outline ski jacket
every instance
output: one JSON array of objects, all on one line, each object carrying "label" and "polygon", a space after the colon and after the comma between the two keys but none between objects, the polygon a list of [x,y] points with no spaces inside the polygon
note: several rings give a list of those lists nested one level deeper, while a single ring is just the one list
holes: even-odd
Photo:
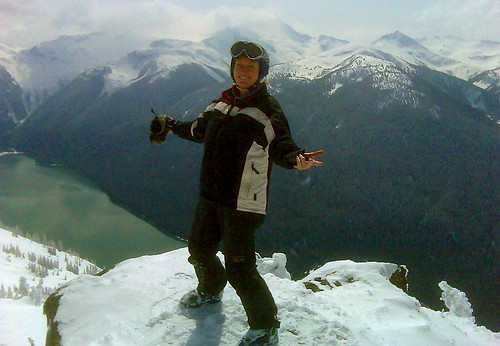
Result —
[{"label": "ski jacket", "polygon": [[296,156],[305,152],[293,142],[288,122],[277,100],[269,94],[265,85],[262,86],[250,94],[239,98],[239,90],[234,87],[223,92],[221,98],[212,102],[196,120],[187,122],[178,121],[173,124],[172,131],[179,137],[204,144],[204,153],[201,167],[200,184],[200,194],[203,198],[240,211],[262,214],[266,214],[268,198],[269,181],[273,162],[285,168],[291,169],[296,163]]}]

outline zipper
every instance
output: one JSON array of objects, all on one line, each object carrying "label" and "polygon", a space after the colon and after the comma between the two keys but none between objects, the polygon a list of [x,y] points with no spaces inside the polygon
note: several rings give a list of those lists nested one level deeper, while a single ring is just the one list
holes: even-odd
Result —
[{"label": "zipper", "polygon": [[260,174],[260,173],[255,167],[255,165],[253,161],[251,167],[251,168],[256,174]]},{"label": "zipper", "polygon": [[[250,198],[251,190],[255,179],[253,177],[253,173],[250,177],[250,181],[248,183],[247,195],[247,199]],[[260,173],[255,166],[255,164],[252,160],[251,165],[251,169],[255,174],[259,175]],[[251,198],[255,201],[257,201],[257,194],[253,194],[253,195]]]}]

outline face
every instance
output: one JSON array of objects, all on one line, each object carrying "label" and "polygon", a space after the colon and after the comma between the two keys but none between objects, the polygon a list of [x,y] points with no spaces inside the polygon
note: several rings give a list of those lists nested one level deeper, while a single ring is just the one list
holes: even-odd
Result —
[{"label": "face", "polygon": [[233,74],[236,84],[241,88],[246,89],[250,87],[258,81],[259,77],[260,67],[260,63],[252,60],[245,56],[241,56],[236,59],[234,66]]}]

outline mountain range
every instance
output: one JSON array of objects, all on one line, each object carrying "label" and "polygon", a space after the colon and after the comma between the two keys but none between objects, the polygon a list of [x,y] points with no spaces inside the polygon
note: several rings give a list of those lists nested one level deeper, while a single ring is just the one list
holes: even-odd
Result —
[{"label": "mountain range", "polygon": [[238,39],[256,40],[268,49],[272,63],[269,88],[281,104],[289,120],[296,143],[310,150],[325,149],[325,167],[303,173],[275,168],[271,188],[269,214],[255,241],[265,255],[279,250],[289,255],[289,269],[294,277],[331,259],[372,260],[408,264],[415,274],[409,290],[429,306],[437,306],[436,281],[444,279],[467,293],[478,321],[495,330],[500,328],[498,304],[499,166],[499,42],[467,42],[454,37],[413,39],[399,32],[383,36],[371,44],[359,44],[326,36],[313,37],[299,33],[281,22],[267,22],[247,28],[230,27],[201,42],[162,39],[110,60],[113,44],[103,45],[104,35],[65,37],[23,51],[0,45],[0,146],[28,153],[41,162],[65,164],[87,176],[116,202],[142,217],[167,234],[187,237],[197,197],[198,173],[202,146],[169,136],[164,146],[152,146],[148,140],[150,108],[180,120],[193,119],[230,84],[228,49]]}]

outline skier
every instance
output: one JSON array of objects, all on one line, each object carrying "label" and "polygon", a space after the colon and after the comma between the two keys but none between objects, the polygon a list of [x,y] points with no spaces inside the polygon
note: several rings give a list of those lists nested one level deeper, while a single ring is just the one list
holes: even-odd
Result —
[{"label": "skier", "polygon": [[[288,169],[306,170],[314,166],[323,166],[322,162],[316,161],[315,157],[322,155],[324,151],[307,153],[296,145],[292,138],[288,122],[277,100],[267,92],[266,81],[270,63],[268,54],[262,46],[253,42],[237,41],[232,45],[230,75],[235,85],[223,92],[221,97],[213,102],[194,121],[182,122],[165,115],[157,116],[151,124],[151,142],[158,144],[163,142],[167,134],[173,133],[182,138],[204,144],[200,181],[200,196],[188,242],[189,261],[194,267],[198,281],[197,287],[181,297],[181,305],[187,308],[194,308],[221,301],[224,287],[228,281],[240,297],[248,318],[249,329],[238,345],[274,345],[278,343],[278,331],[280,323],[277,317],[277,307],[265,282],[256,269],[254,234],[264,221],[267,207],[269,179],[273,162]],[[225,269],[216,255],[221,240],[224,246]]]}]

